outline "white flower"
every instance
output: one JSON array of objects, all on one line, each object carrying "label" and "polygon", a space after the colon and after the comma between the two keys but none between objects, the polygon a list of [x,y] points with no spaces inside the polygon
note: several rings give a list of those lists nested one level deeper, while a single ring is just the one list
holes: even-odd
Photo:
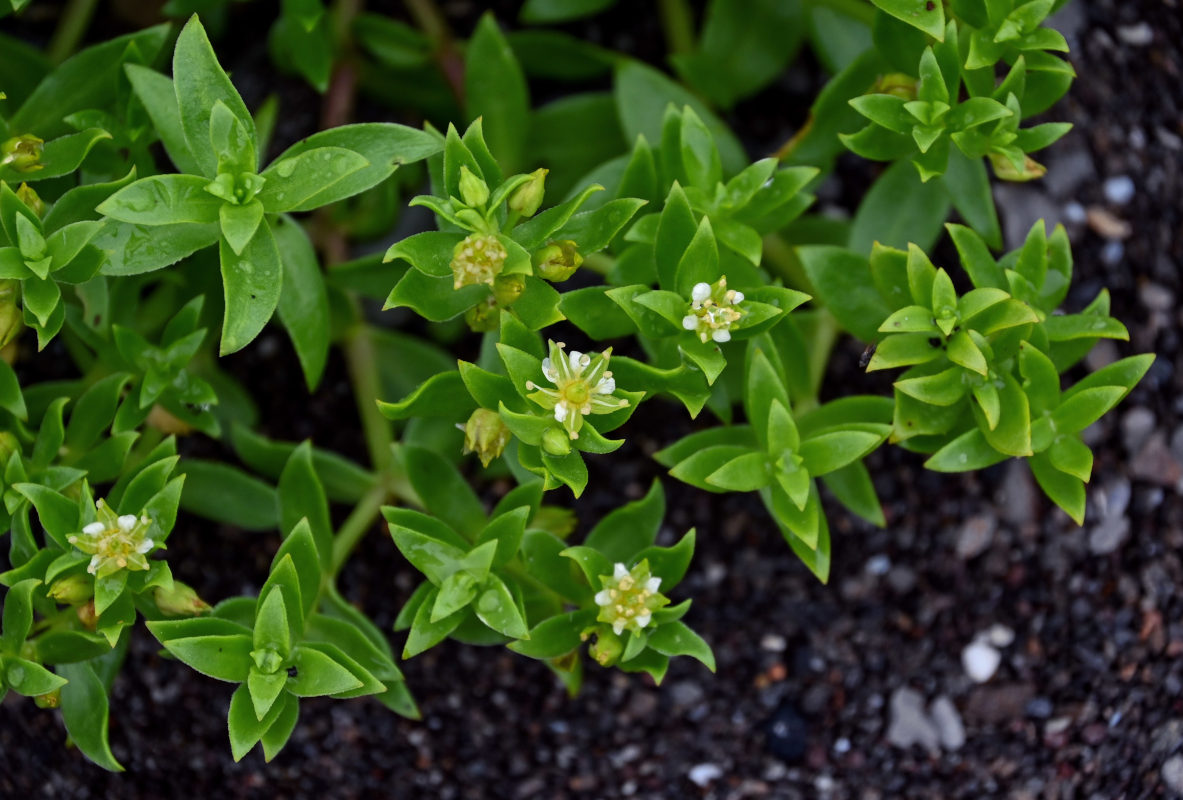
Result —
[{"label": "white flower", "polygon": [[669,600],[658,592],[662,580],[651,575],[647,560],[643,560],[631,569],[620,562],[614,563],[612,576],[601,576],[602,588],[593,598],[600,609],[596,620],[611,625],[614,633],[619,636],[627,628],[637,634],[651,623],[653,612],[668,604]]},{"label": "white flower", "polygon": [[737,305],[745,300],[742,292],[727,289],[725,276],[713,285],[705,283],[698,283],[692,288],[690,313],[682,318],[682,327],[688,331],[695,332],[704,344],[709,341],[723,343],[731,340],[730,327],[741,318],[745,312]]},{"label": "white flower", "polygon": [[539,387],[531,381],[526,381],[525,388],[531,392],[530,399],[553,412],[555,420],[562,424],[571,439],[576,439],[584,417],[590,414],[607,414],[628,406],[628,400],[612,397],[616,389],[615,379],[607,368],[611,350],[598,354],[588,354],[577,351],[563,352],[564,344],[551,341],[549,345],[549,356],[543,359],[541,367],[544,377],[555,385],[554,389]]}]

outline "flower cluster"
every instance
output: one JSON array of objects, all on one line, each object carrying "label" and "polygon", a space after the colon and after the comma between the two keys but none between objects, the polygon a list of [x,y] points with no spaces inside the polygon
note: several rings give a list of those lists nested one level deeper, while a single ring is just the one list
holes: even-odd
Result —
[{"label": "flower cluster", "polygon": [[95,503],[98,520],[85,526],[81,533],[68,536],[67,540],[79,550],[92,556],[87,571],[99,578],[103,578],[122,570],[146,570],[150,567],[145,556],[156,544],[147,534],[153,522],[146,514],[141,514],[138,518],[134,515],[119,515],[101,499]]},{"label": "flower cluster", "polygon": [[611,352],[610,348],[602,353],[589,355],[575,350],[564,354],[565,343],[550,341],[549,356],[542,361],[542,370],[545,377],[555,385],[556,389],[542,388],[528,380],[525,388],[531,391],[530,399],[549,410],[553,410],[555,419],[563,425],[572,440],[578,439],[578,433],[585,415],[611,413],[627,406],[628,400],[611,396],[616,390],[615,380],[607,368]]},{"label": "flower cluster", "polygon": [[704,344],[711,340],[721,343],[729,341],[731,337],[730,327],[742,317],[745,311],[737,306],[745,299],[742,292],[727,289],[726,276],[719,279],[715,284],[699,283],[693,287],[690,312],[681,320],[684,330],[695,332]]},{"label": "flower cluster", "polygon": [[658,592],[662,579],[651,576],[648,560],[643,560],[629,570],[623,563],[615,563],[612,576],[601,576],[602,588],[595,596],[595,602],[600,608],[597,620],[611,625],[615,634],[620,636],[626,628],[637,634],[651,622],[653,612],[669,604],[670,600]]},{"label": "flower cluster", "polygon": [[455,245],[450,265],[454,276],[454,288],[459,289],[465,286],[480,283],[491,285],[500,273],[508,254],[506,248],[494,235],[471,234]]}]

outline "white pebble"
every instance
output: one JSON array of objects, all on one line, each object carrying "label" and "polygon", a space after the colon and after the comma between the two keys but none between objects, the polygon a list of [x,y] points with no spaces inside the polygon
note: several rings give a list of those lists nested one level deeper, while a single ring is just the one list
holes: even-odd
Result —
[{"label": "white pebble", "polygon": [[1123,206],[1129,203],[1134,197],[1136,188],[1132,179],[1124,174],[1107,179],[1104,183],[1103,188],[1105,197],[1110,203]]},{"label": "white pebble", "polygon": [[968,676],[977,683],[986,683],[995,674],[1001,662],[1001,653],[988,642],[976,640],[963,649],[962,656],[963,668]]},{"label": "white pebble", "polygon": [[699,787],[705,787],[709,784],[723,775],[722,769],[718,766],[712,763],[701,763],[691,768],[688,774],[689,779]]},{"label": "white pebble", "polygon": [[892,564],[890,557],[884,554],[878,554],[873,556],[866,562],[865,569],[870,574],[881,576],[886,574],[890,571]]},{"label": "white pebble", "polygon": [[989,643],[998,648],[1004,648],[1012,644],[1015,638],[1014,631],[1008,627],[1000,623],[996,623],[987,631],[987,635]]},{"label": "white pebble", "polygon": [[1066,204],[1063,209],[1064,219],[1073,224],[1083,224],[1087,219],[1087,214],[1085,208],[1078,202],[1073,201]]}]

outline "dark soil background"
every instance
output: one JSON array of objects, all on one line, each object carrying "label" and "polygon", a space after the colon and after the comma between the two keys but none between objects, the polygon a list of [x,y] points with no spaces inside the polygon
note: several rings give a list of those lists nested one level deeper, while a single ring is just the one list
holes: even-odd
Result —
[{"label": "dark soil background", "polygon": [[[872,470],[889,519],[885,530],[873,529],[834,511],[834,574],[823,587],[796,561],[758,505],[741,498],[714,498],[665,479],[670,508],[664,540],[697,526],[700,549],[682,591],[696,600],[688,620],[714,647],[720,667],[715,677],[695,662],[676,660],[660,689],[647,678],[589,668],[584,693],[572,701],[543,666],[512,654],[446,643],[403,666],[425,719],[404,721],[372,701],[306,701],[293,740],[270,766],[257,751],[234,764],[223,722],[230,688],[157,656],[152,637],[139,630],[112,697],[111,744],[128,773],[109,776],[63,746],[64,732],[53,714],[13,698],[0,716],[0,795],[7,797],[428,797],[451,798],[981,798],[1106,800],[1183,796],[1183,439],[1178,298],[1183,286],[1183,9],[1178,0],[1077,0],[1057,18],[1082,76],[1052,116],[1074,122],[1077,130],[1046,153],[1049,176],[1036,184],[999,187],[997,195],[1012,248],[1038,216],[1070,226],[1078,274],[1069,306],[1082,307],[1104,285],[1113,291],[1113,313],[1129,325],[1132,342],[1097,348],[1080,374],[1129,353],[1156,351],[1157,364],[1122,407],[1087,433],[1097,454],[1086,526],[1079,529],[1047,502],[1017,462],[963,478],[925,473],[918,459],[895,449],[875,454]],[[211,600],[258,589],[278,540],[193,522],[170,538],[169,560],[176,572]],[[358,440],[341,428],[353,413],[339,362],[322,390],[304,408],[295,361],[280,342],[243,356],[233,369],[297,418],[274,423],[286,433],[354,449]],[[629,448],[611,459],[593,459],[592,487],[578,507],[586,526],[623,500],[640,496],[659,469],[644,456],[682,432],[662,407],[649,403],[631,424]],[[367,538],[343,576],[343,592],[388,629],[416,578],[378,532]],[[781,85],[767,99],[742,104],[735,126],[779,136],[802,111],[770,101],[794,94]],[[983,684],[969,678],[962,651],[977,641],[976,651],[1001,655],[996,672]],[[834,382],[856,380],[859,349],[852,343],[836,354]]]}]

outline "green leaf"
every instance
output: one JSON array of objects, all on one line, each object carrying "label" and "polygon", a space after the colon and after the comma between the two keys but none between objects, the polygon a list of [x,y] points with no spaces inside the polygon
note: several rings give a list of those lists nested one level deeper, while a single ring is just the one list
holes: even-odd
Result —
[{"label": "green leaf", "polygon": [[28,697],[35,697],[46,694],[58,689],[66,683],[65,679],[48,670],[40,664],[17,657],[8,657],[3,662],[5,679],[8,687],[18,694]]},{"label": "green leaf", "polygon": [[21,390],[18,377],[12,367],[4,360],[0,358],[0,408],[4,409],[13,414],[18,419],[27,421],[27,408]]},{"label": "green leaf", "polygon": [[[200,673],[219,680],[240,683],[246,680],[252,663],[250,652],[253,648],[251,638],[244,634],[228,635],[211,635],[172,639],[162,642],[166,650],[175,657]],[[149,622],[149,629],[155,633],[153,624]]]},{"label": "green leaf", "polygon": [[432,451],[417,447],[405,447],[404,453],[411,482],[427,510],[457,531],[468,536],[476,536],[486,524],[486,516],[482,505],[467,483],[452,464]]},{"label": "green leaf", "polygon": [[228,203],[223,203],[219,210],[219,220],[220,228],[224,240],[236,255],[240,255],[255,233],[263,219],[263,205],[255,199],[244,205],[235,205]]},{"label": "green leaf", "polygon": [[319,383],[327,361],[330,339],[329,303],[323,275],[310,240],[300,225],[287,217],[281,217],[271,224],[283,269],[283,277],[277,309],[279,318],[291,338],[309,390],[314,390]]},{"label": "green leaf", "polygon": [[212,520],[248,530],[272,530],[278,527],[277,506],[277,495],[272,487],[256,478],[232,466],[218,462],[185,458],[178,471],[186,476],[181,506],[187,511]]},{"label": "green leaf", "polygon": [[1053,466],[1047,454],[1040,453],[1026,460],[1037,482],[1046,495],[1069,515],[1077,525],[1083,525],[1086,507],[1086,496],[1084,484],[1079,478],[1061,471]]},{"label": "green leaf", "polygon": [[309,530],[319,555],[321,566],[327,568],[331,562],[333,535],[328,503],[323,486],[313,464],[311,443],[306,441],[294,450],[283,470],[279,480],[277,498],[281,532],[291,533],[302,519],[308,520]]},{"label": "green leaf", "polygon": [[630,563],[638,552],[652,545],[655,540],[665,513],[665,499],[661,484],[656,479],[645,497],[627,504],[610,512],[591,530],[585,541],[585,546],[598,551],[611,562],[623,562]]},{"label": "green leaf", "polygon": [[232,753],[235,761],[239,761],[250,751],[279,716],[281,712],[289,702],[294,703],[294,698],[284,700],[273,704],[268,712],[261,720],[257,717],[248,686],[242,685],[237,687],[231,698],[227,724]]},{"label": "green leaf", "polygon": [[306,646],[298,646],[293,653],[293,664],[297,671],[296,675],[288,679],[287,690],[297,697],[312,697],[337,694],[358,688],[364,685],[349,669],[318,649]]},{"label": "green leaf", "polygon": [[194,15],[185,26],[177,40],[173,61],[173,77],[182,127],[191,152],[204,175],[211,177],[217,173],[219,164],[209,137],[211,112],[217,102],[223,103],[241,125],[248,138],[241,159],[252,166],[256,165],[257,135],[254,122],[242,99],[221,67],[198,18]]},{"label": "green leaf", "polygon": [[63,665],[58,666],[58,672],[67,682],[61,689],[61,712],[63,721],[71,740],[88,758],[99,766],[113,772],[120,772],[124,769],[116,760],[110,750],[108,740],[109,704],[106,689],[89,662]]},{"label": "green leaf", "polygon": [[579,648],[582,642],[581,633],[594,619],[595,612],[589,609],[573,611],[549,617],[530,629],[528,638],[518,640],[507,644],[508,649],[531,658],[547,660],[561,657]]},{"label": "green leaf", "polygon": [[862,340],[870,342],[878,338],[877,330],[892,311],[877,290],[866,258],[850,250],[832,246],[816,245],[799,247],[797,252],[817,296],[846,329]]},{"label": "green leaf", "polygon": [[496,550],[492,563],[492,567],[501,567],[510,561],[517,553],[523,537],[527,523],[533,512],[531,506],[523,505],[508,510],[493,517],[475,540],[478,545],[491,541],[496,542]]},{"label": "green leaf", "polygon": [[458,613],[434,623],[429,620],[438,590],[432,588],[423,598],[414,618],[402,655],[402,659],[408,659],[436,645],[454,631],[464,619],[464,613]]},{"label": "green leaf", "polygon": [[529,634],[525,621],[504,581],[495,574],[489,574],[483,589],[473,605],[477,617],[486,625],[497,632],[514,639],[528,638]]},{"label": "green leaf", "polygon": [[14,655],[20,652],[32,624],[33,615],[32,604],[32,590],[42,583],[37,579],[26,579],[11,586],[4,597],[3,616],[3,630],[0,636],[0,651]]},{"label": "green leaf", "polygon": [[283,586],[275,584],[260,599],[254,622],[253,643],[255,650],[273,650],[285,658],[291,651],[293,638],[302,634],[302,620],[289,620],[286,610]]},{"label": "green leaf", "polygon": [[837,429],[814,434],[802,441],[799,452],[810,475],[816,477],[830,473],[843,468],[854,462],[862,459],[882,443],[890,431],[890,425],[863,425],[864,430]]},{"label": "green leaf", "polygon": [[690,656],[700,661],[713,673],[716,668],[715,659],[710,647],[700,636],[679,620],[660,625],[649,637],[648,646],[666,656],[676,656],[683,655]]},{"label": "green leaf", "polygon": [[340,181],[368,167],[370,162],[361,154],[353,150],[341,147],[317,147],[274,161],[261,175],[266,181],[257,198],[269,213],[285,212],[297,209],[319,194]]},{"label": "green leaf", "polygon": [[201,170],[190,149],[183,130],[173,81],[160,73],[138,64],[127,64],[124,69],[133,89],[147,112],[169,158],[181,173],[198,174]]},{"label": "green leaf", "polygon": [[352,151],[366,160],[369,165],[331,183],[289,211],[308,211],[355,195],[380,183],[391,175],[398,166],[419,161],[438,152],[441,146],[436,135],[399,124],[374,122],[346,125],[318,132],[301,140],[283,152],[274,162],[276,170],[285,161],[320,148],[339,148]]},{"label": "green leaf", "polygon": [[858,253],[869,253],[874,242],[893,247],[903,248],[913,242],[923,250],[929,250],[937,239],[949,212],[950,202],[946,189],[940,181],[922,182],[913,167],[906,161],[898,161],[882,173],[862,199],[852,224],[849,243],[850,249]]},{"label": "green leaf", "polygon": [[771,475],[768,456],[762,452],[749,452],[732,459],[705,477],[705,481],[713,486],[729,491],[746,492],[756,491],[768,485],[771,479]]},{"label": "green leaf", "polygon": [[943,41],[945,37],[945,21],[943,3],[923,0],[872,0],[875,6],[894,17],[918,29],[939,41]]},{"label": "green leaf", "polygon": [[155,226],[185,223],[196,224],[208,224],[217,222],[223,201],[205,190],[210,181],[199,176],[178,174],[174,175],[159,175],[140,179],[121,189],[99,205],[96,210],[104,215],[117,220],[138,225]]},{"label": "green leaf", "polygon": [[278,304],[282,288],[283,269],[278,248],[270,225],[263,224],[240,255],[235,254],[224,240],[220,243],[220,256],[225,298],[225,311],[219,354],[224,356],[242,349],[256,337],[270,319]]},{"label": "green leaf", "polygon": [[466,53],[465,90],[469,119],[482,118],[484,131],[491,150],[498,158],[505,173],[516,173],[522,165],[530,112],[528,91],[521,69],[491,12],[486,13],[478,23]]},{"label": "green leaf", "polygon": [[216,243],[221,235],[216,221],[206,224],[181,223],[170,225],[151,225],[126,223],[109,220],[91,242],[107,256],[100,272],[105,275],[115,276],[136,275],[157,270],[169,266],[194,253]]}]

